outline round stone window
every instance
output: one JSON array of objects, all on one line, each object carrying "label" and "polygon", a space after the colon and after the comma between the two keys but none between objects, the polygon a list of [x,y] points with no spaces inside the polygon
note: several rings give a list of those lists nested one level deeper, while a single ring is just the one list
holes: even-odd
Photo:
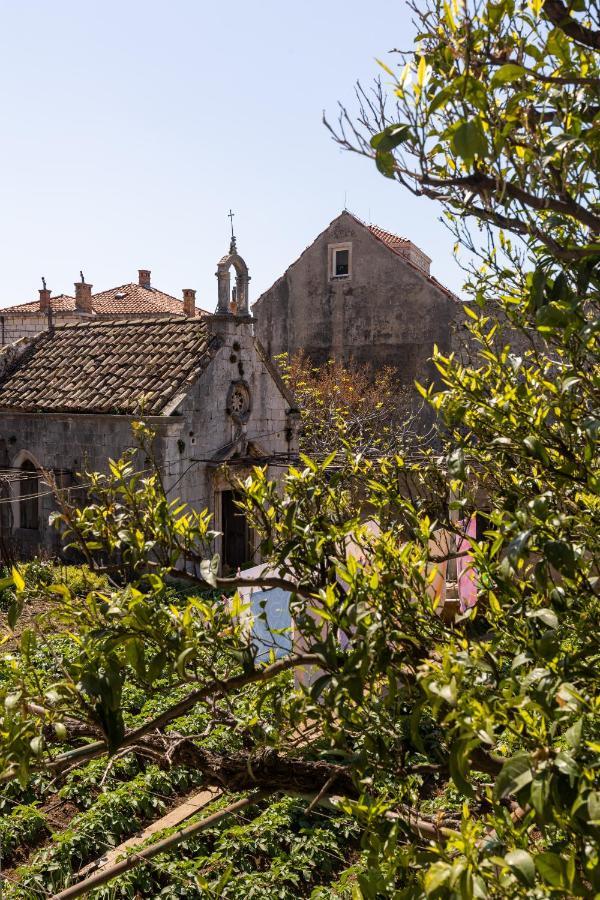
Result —
[{"label": "round stone window", "polygon": [[250,395],[247,387],[243,384],[238,383],[232,385],[229,393],[228,404],[228,411],[237,417],[243,417],[247,415],[250,409]]}]

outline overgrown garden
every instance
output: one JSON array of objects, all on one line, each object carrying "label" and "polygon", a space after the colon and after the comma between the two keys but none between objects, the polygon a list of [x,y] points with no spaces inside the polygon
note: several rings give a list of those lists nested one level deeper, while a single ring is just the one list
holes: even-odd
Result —
[{"label": "overgrown garden", "polygon": [[[414,5],[419,35],[411,51],[386,58],[382,82],[358,91],[359,111],[342,110],[333,134],[346,148],[372,158],[384,176],[439,202],[465,262],[471,335],[476,351],[467,361],[435,355],[441,384],[420,389],[440,421],[439,446],[414,456],[357,452],[350,434],[329,453],[303,457],[276,484],[258,467],[240,486],[243,507],[259,538],[270,572],[256,582],[289,589],[296,635],[292,651],[281,649],[283,635],[273,633],[270,658],[260,657],[236,589],[245,578],[218,578],[209,519],[167,498],[159,471],[140,474],[135,452],[92,479],[87,506],[62,505],[56,524],[87,564],[91,583],[73,585],[57,571],[15,570],[5,583],[6,639],[2,671],[0,842],[10,877],[3,886],[6,896],[48,896],[77,879],[78,870],[192,790],[211,784],[223,793],[200,817],[246,799],[243,806],[100,888],[97,896],[437,898],[584,897],[600,895],[600,751],[598,543],[600,509],[598,320],[600,233],[600,24],[596,3],[564,0],[421,0]],[[467,522],[477,514],[484,525],[471,543],[478,602],[445,617],[432,587],[439,567],[455,556]],[[77,812],[55,835],[49,806],[58,799],[72,803]],[[151,452],[152,436],[141,424],[136,431],[144,460]],[[39,616],[22,616],[43,601]]]}]

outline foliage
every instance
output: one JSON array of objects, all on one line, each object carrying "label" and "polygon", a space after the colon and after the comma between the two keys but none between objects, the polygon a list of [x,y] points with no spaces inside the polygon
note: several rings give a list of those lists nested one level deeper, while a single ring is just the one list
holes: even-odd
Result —
[{"label": "foliage", "polygon": [[11,859],[16,850],[35,844],[43,834],[47,833],[47,821],[45,815],[33,805],[15,805],[10,814],[0,817],[0,856],[4,864]]},{"label": "foliage", "polygon": [[[444,202],[463,246],[484,256],[485,266],[471,270],[471,335],[479,356],[469,365],[435,354],[444,389],[421,389],[445,427],[443,456],[357,455],[345,441],[323,458],[304,457],[275,482],[259,467],[240,486],[242,507],[261,540],[267,571],[253,580],[219,578],[208,512],[197,514],[169,498],[159,472],[139,473],[133,452],[93,479],[90,501],[83,510],[64,505],[57,520],[91,567],[111,580],[81,599],[60,583],[37,587],[51,605],[20,637],[20,648],[5,663],[1,749],[4,777],[26,781],[42,769],[63,777],[73,765],[129,748],[137,754],[156,754],[165,766],[185,764],[236,793],[259,785],[273,795],[308,795],[307,804],[343,811],[361,831],[361,857],[341,861],[355,898],[584,897],[600,893],[599,523],[598,204],[598,29],[592,4],[536,0],[519,8],[509,0],[469,3],[431,1],[416,9],[422,34],[395,86],[399,114],[390,122],[374,101],[357,148],[374,155],[381,170]],[[294,617],[295,648],[270,658],[259,662],[252,631],[240,624],[246,610],[238,594],[227,604],[205,584],[232,592],[241,583],[288,588]],[[219,870],[216,890],[270,890],[285,877],[298,893],[311,880],[286,868],[295,858],[261,859],[260,880],[245,879],[243,842],[277,851],[286,835],[247,826],[223,839],[226,854],[241,863],[236,873]],[[481,512],[487,524],[471,542],[478,598],[452,618],[441,605],[434,583],[440,568],[461,556],[467,522]],[[237,739],[220,750],[203,747],[203,734],[178,734],[174,723],[198,713],[207,736],[230,723]],[[312,849],[297,845],[297,859],[314,872],[333,840],[312,828]],[[52,627],[64,630],[53,651],[54,664],[36,668],[36,653]],[[125,702],[144,690],[157,706],[143,721],[131,716]],[[29,589],[20,572],[13,572],[17,615]],[[168,584],[174,574],[190,583],[189,593],[174,596]],[[179,862],[169,862],[170,896],[177,896]],[[487,229],[482,238],[464,230],[473,216]],[[138,426],[145,460],[152,436]],[[195,860],[185,859],[185,875],[196,877]],[[298,670],[295,689],[285,674]]]},{"label": "foliage", "polygon": [[417,410],[418,403],[413,387],[401,384],[398,372],[390,366],[375,371],[369,366],[351,362],[346,365],[336,359],[319,366],[313,365],[308,357],[301,352],[288,359],[285,354],[277,358],[284,378],[298,402],[301,414],[300,446],[302,451],[310,455],[326,454],[350,441],[355,451],[379,453],[416,443],[419,432],[419,444],[426,445],[424,414],[422,409]]}]

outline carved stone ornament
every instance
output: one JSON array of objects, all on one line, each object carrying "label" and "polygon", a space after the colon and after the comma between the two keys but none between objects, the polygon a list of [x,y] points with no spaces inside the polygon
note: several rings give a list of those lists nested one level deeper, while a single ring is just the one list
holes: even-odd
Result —
[{"label": "carved stone ornament", "polygon": [[228,392],[227,401],[227,412],[234,418],[242,422],[246,422],[251,410],[251,398],[248,386],[245,381],[236,381],[231,384]]}]

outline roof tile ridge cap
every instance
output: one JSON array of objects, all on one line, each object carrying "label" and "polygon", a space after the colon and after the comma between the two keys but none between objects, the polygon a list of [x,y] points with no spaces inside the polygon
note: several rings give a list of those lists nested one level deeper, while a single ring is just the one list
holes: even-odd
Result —
[{"label": "roof tile ridge cap", "polygon": [[404,237],[378,225],[372,223],[366,226],[374,235],[377,231],[404,244],[411,244],[424,253],[410,238]]},{"label": "roof tile ridge cap", "polygon": [[127,287],[140,287],[134,282],[130,282],[124,284],[113,287],[100,291],[95,292],[90,295],[94,298],[102,294],[106,294],[121,290]]},{"label": "roof tile ridge cap", "polygon": [[[392,247],[390,243],[385,240],[382,235],[377,233],[372,226],[365,225],[365,228],[372,237],[389,250],[399,256],[406,259],[402,254],[396,253],[396,250]],[[394,234],[383,229],[378,226],[373,226],[376,228],[381,232],[382,232],[396,238],[404,244],[412,244],[418,251],[423,252],[420,248],[409,239],[404,239]]]}]

